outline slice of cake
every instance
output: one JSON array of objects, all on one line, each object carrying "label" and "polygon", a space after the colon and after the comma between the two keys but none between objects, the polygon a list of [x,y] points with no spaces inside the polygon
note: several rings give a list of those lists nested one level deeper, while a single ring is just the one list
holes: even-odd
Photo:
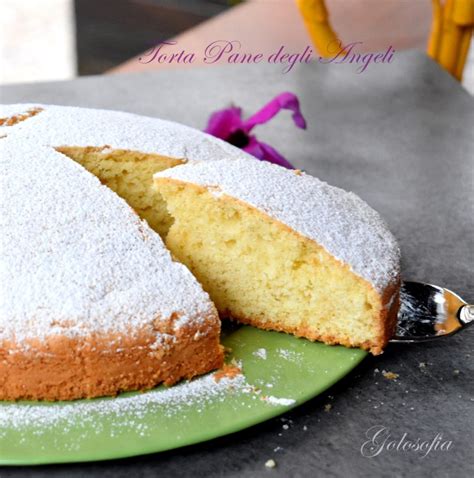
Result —
[{"label": "slice of cake", "polygon": [[355,195],[331,186],[299,171],[292,171],[264,162],[240,160],[223,160],[215,162],[197,162],[175,167],[155,175],[155,185],[165,200],[173,221],[165,242],[175,257],[188,266],[210,295],[221,315],[261,328],[287,332],[313,340],[364,348],[375,354],[380,353],[394,330],[399,302],[399,249],[395,240],[378,214]]}]

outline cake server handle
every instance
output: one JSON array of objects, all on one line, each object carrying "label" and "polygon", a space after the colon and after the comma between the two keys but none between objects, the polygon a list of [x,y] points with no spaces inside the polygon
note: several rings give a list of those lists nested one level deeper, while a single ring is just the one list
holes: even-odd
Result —
[{"label": "cake server handle", "polygon": [[474,305],[470,304],[466,304],[459,309],[458,314],[460,322],[465,326],[466,326],[474,322]]},{"label": "cake server handle", "polygon": [[461,297],[448,289],[426,283],[403,281],[400,293],[400,306],[395,336],[389,341],[396,342],[412,343],[428,341],[445,337],[452,335],[466,328],[474,323],[474,305],[466,303]]}]

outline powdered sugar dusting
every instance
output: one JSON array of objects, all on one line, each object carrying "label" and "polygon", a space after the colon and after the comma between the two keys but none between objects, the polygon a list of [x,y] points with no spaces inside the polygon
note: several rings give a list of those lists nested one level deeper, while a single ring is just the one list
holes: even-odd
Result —
[{"label": "powdered sugar dusting", "polygon": [[293,399],[284,398],[280,398],[272,396],[265,396],[267,397],[263,397],[264,401],[265,401],[273,405],[277,405],[290,406],[296,403],[297,402]]},{"label": "powdered sugar dusting", "polygon": [[298,352],[292,350],[286,349],[278,349],[277,351],[279,355],[279,356],[288,361],[295,362],[301,362],[303,358]]},{"label": "powdered sugar dusting", "polygon": [[[99,433],[103,431],[104,418],[109,418],[110,437],[132,428],[144,436],[155,429],[157,424],[152,422],[152,417],[164,417],[185,416],[187,410],[200,411],[208,405],[223,402],[236,395],[257,397],[254,387],[250,386],[243,373],[232,377],[222,377],[217,381],[214,373],[168,388],[163,387],[143,393],[101,399],[76,401],[67,403],[46,404],[7,403],[0,405],[0,439],[11,429],[19,431],[24,430],[28,434],[41,435],[55,427],[60,427],[63,434],[73,430],[77,434],[82,429]],[[296,400],[271,396],[262,398],[266,404],[276,406],[292,406]]]},{"label": "powdered sugar dusting", "polygon": [[214,310],[209,298],[188,270],[181,264],[173,262],[160,237],[141,220],[123,200],[73,161],[49,148],[12,143],[9,138],[0,141],[0,154],[2,167],[1,186],[1,224],[3,233],[0,237],[2,292],[0,298],[0,338],[16,339],[17,343],[32,337],[44,338],[49,335],[84,336],[94,332],[127,332],[131,329],[139,330],[158,318],[168,319],[174,311],[181,313],[181,323],[197,322],[205,315],[212,316]]},{"label": "powdered sugar dusting", "polygon": [[293,171],[262,161],[250,161],[234,160],[222,160],[210,163],[198,162],[179,166],[156,174],[155,177],[165,177],[213,188],[218,187],[226,195],[237,198],[259,209],[303,235],[317,242],[338,259],[350,266],[354,272],[368,281],[380,292],[397,280],[399,273],[400,252],[396,241],[379,215],[356,195],[329,185],[311,176],[299,171]]},{"label": "powdered sugar dusting", "polygon": [[[0,105],[0,118],[21,114],[34,108],[43,108],[42,112],[10,127],[5,127],[9,136],[15,137],[19,141],[27,141],[35,146],[42,145],[57,147],[63,146],[96,147],[110,146],[111,149],[122,149],[159,154],[163,156],[193,160],[215,160],[227,158],[251,158],[248,154],[219,139],[189,127],[174,122],[122,112],[106,110],[35,104],[17,104],[13,105]],[[4,131],[0,126],[0,134]]]},{"label": "powdered sugar dusting", "polygon": [[0,161],[2,168],[0,183],[1,226],[0,247],[0,340],[8,339],[20,344],[31,338],[43,339],[51,335],[86,336],[92,333],[128,332],[150,327],[153,320],[168,319],[175,311],[180,318],[174,324],[175,328],[187,325],[204,326],[218,320],[209,298],[185,266],[173,261],[160,238],[124,201],[78,164],[53,148],[60,146],[104,146],[155,153],[176,158],[211,159],[233,156],[244,157],[245,153],[203,133],[174,123],[118,112],[42,105],[0,105],[0,119],[39,108],[43,111],[11,126],[0,128],[6,135],[0,142]]},{"label": "powdered sugar dusting", "polygon": [[261,359],[266,360],[267,358],[267,352],[265,348],[260,348],[253,352],[253,355]]},{"label": "powdered sugar dusting", "polygon": [[206,376],[168,388],[162,388],[143,393],[119,397],[76,401],[68,403],[51,404],[47,406],[40,404],[8,404],[0,406],[0,430],[10,428],[21,429],[27,427],[33,427],[43,431],[52,426],[59,424],[66,428],[74,428],[93,425],[98,416],[120,416],[121,420],[115,420],[113,425],[118,428],[131,426],[124,418],[128,416],[132,420],[138,420],[143,419],[143,414],[152,412],[154,408],[159,407],[160,413],[170,416],[180,413],[185,406],[199,407],[209,402],[217,402],[223,399],[231,393],[245,390],[247,386],[246,378],[241,374],[233,378],[223,378],[217,382],[214,378],[214,373]]}]

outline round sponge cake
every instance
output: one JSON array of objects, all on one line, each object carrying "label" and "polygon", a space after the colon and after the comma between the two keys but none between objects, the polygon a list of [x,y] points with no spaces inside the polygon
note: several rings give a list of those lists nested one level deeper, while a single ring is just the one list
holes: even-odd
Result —
[{"label": "round sponge cake", "polygon": [[175,257],[188,266],[209,294],[221,314],[257,327],[288,332],[310,339],[365,348],[376,354],[381,352],[394,330],[399,302],[399,248],[394,238],[379,215],[357,196],[334,187],[299,171],[293,171],[265,162],[235,159],[185,164],[156,174],[155,183],[174,219],[165,241]]},{"label": "round sponge cake", "polygon": [[[44,105],[0,105],[1,216],[0,257],[0,399],[71,399],[115,394],[121,391],[150,388],[162,382],[169,385],[222,366],[223,354],[219,341],[220,325],[217,313],[261,328],[284,331],[313,340],[365,348],[375,354],[380,353],[394,330],[399,300],[399,251],[397,243],[377,213],[355,195],[330,186],[304,173],[249,159],[247,154],[213,137],[175,123],[119,112]],[[167,249],[159,236],[166,238]]]}]

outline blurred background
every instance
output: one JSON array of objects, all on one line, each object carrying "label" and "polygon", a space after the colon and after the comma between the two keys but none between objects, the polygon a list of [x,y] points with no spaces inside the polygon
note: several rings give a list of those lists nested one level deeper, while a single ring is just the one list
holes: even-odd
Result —
[{"label": "blurred background", "polygon": [[[68,79],[77,76],[126,71],[141,71],[145,69],[179,67],[179,65],[140,65],[136,56],[161,41],[173,38],[188,51],[200,51],[209,42],[219,39],[239,39],[249,52],[272,52],[282,44],[296,51],[312,44],[299,11],[294,0],[26,0],[0,0],[0,84]],[[391,44],[396,50],[416,48],[426,51],[432,16],[432,0],[325,0],[332,26],[344,42],[362,41],[366,51],[384,50]],[[474,53],[471,44],[462,84],[474,95]]]},{"label": "blurred background", "polygon": [[170,38],[224,11],[239,2],[234,0],[44,0],[0,0],[2,83],[12,82],[71,78],[76,75],[100,74],[147,49],[158,41]]}]

